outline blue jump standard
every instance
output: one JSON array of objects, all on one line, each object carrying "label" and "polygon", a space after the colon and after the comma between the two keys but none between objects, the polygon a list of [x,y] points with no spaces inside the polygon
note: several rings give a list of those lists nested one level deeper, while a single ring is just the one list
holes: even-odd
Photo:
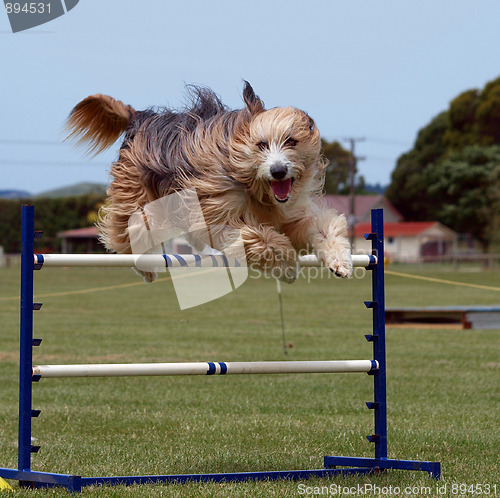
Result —
[{"label": "blue jump standard", "polygon": [[[35,471],[31,469],[31,454],[38,452],[39,447],[31,445],[31,419],[39,416],[40,411],[32,408],[32,391],[33,385],[32,366],[33,347],[40,346],[41,340],[33,338],[33,311],[41,309],[41,303],[33,303],[33,271],[42,267],[34,264],[34,240],[42,234],[34,231],[34,206],[22,206],[21,308],[20,341],[20,378],[18,452],[18,469],[0,468],[0,477],[19,481],[22,487],[46,487],[63,486],[74,492],[80,492],[83,487],[102,484],[115,485],[125,485],[169,482],[174,483],[184,483],[190,481],[228,482],[250,480],[307,479],[313,477],[327,477],[338,475],[374,473],[391,469],[424,471],[434,478],[440,479],[440,462],[387,459],[386,359],[385,330],[385,307],[384,264],[372,264],[367,269],[372,271],[372,300],[365,302],[366,307],[373,310],[373,332],[365,337],[373,346],[373,360],[378,362],[380,369],[368,372],[374,379],[374,400],[366,403],[368,408],[374,411],[375,432],[367,437],[368,441],[374,444],[374,458],[364,458],[333,456],[324,456],[322,469],[204,474],[179,474],[138,476],[90,477]],[[372,254],[377,255],[379,263],[384,261],[383,225],[383,212],[379,209],[371,212],[372,222],[371,233],[364,236],[372,242]]]}]

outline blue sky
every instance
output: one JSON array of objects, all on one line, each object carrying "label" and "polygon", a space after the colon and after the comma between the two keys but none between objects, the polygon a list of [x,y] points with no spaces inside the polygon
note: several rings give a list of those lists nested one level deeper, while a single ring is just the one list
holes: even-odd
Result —
[{"label": "blue sky", "polygon": [[34,193],[83,181],[108,183],[110,162],[116,158],[119,145],[90,160],[81,151],[64,142],[63,124],[73,106],[89,94],[106,93],[138,109],[154,106],[183,107],[186,82],[212,87],[230,107],[241,108],[242,79],[249,80],[268,107],[292,105],[306,110],[316,121],[325,140],[366,137],[357,147],[357,153],[365,158],[358,167],[368,182],[388,184],[398,155],[411,148],[418,130],[448,105],[459,92],[481,86],[500,75],[500,2],[496,0],[399,0],[287,0],[181,0],[80,0],[77,6],[59,19],[24,32],[12,34],[6,13],[0,9],[0,59],[2,66],[0,110],[0,189],[23,189]]}]

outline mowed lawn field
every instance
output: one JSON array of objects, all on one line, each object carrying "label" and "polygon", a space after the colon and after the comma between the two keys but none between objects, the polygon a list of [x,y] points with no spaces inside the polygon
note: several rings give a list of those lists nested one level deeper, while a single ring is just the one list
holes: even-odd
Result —
[{"label": "mowed lawn field", "polygon": [[[107,378],[83,379],[43,379],[33,387],[33,407],[43,412],[33,423],[33,436],[42,449],[32,457],[32,470],[92,476],[278,470],[322,468],[324,455],[373,457],[373,446],[365,438],[373,432],[373,414],[364,403],[373,399],[373,379],[365,374],[297,374],[281,375]],[[47,268],[35,273],[35,299],[44,305],[35,315],[35,336],[44,340],[34,354],[34,364],[222,361],[371,359],[371,346],[363,337],[371,331],[371,312],[362,304],[372,296],[370,274],[342,282],[326,273],[308,281],[317,272],[306,274],[294,285],[282,285],[288,355],[283,353],[277,291],[274,280],[250,278],[238,289],[224,298],[180,312],[168,273],[149,286],[128,269]],[[457,485],[491,485],[491,495],[500,495],[499,448],[500,330],[474,330],[396,327],[387,329],[389,448],[390,458],[441,461],[443,479],[437,483],[422,472],[392,471],[385,474],[293,482],[204,483],[84,488],[84,496],[295,496],[323,489],[323,493],[366,485],[414,490],[408,496],[437,496],[436,486],[446,486],[446,496],[457,496]],[[386,298],[388,306],[500,304],[500,271],[455,272],[442,266],[418,268],[393,265],[388,268]],[[0,268],[0,467],[17,467],[17,423],[19,320],[19,268]],[[22,490],[14,480],[15,496],[67,495],[65,490]],[[396,272],[490,287],[481,288],[411,279]]]}]

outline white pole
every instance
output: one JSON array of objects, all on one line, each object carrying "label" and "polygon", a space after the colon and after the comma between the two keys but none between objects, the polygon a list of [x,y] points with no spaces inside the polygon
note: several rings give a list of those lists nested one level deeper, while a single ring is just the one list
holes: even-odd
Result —
[{"label": "white pole", "polygon": [[[191,255],[166,255],[167,260],[160,254],[135,255],[131,254],[37,254],[34,257],[34,263],[49,267],[134,267],[138,265],[142,267],[166,267],[168,262],[168,267],[181,267],[187,264],[191,267],[198,266],[202,267],[227,266],[242,266],[245,262],[239,264],[233,259],[227,259],[223,256]],[[376,264],[376,257],[368,255],[352,255],[353,267],[366,267],[371,264]],[[320,263],[315,255],[299,256],[299,262],[302,267],[320,267]]]},{"label": "white pole", "polygon": [[368,372],[378,369],[378,362],[371,360],[346,360],[344,361],[296,361],[242,362],[209,362],[187,363],[155,363],[133,364],[92,364],[70,365],[42,365],[33,367],[33,375],[39,376],[43,378],[74,377],[109,377],[132,376],[160,376],[183,375],[242,374],[272,374],[295,373],[333,373]]},{"label": "white pole", "polygon": [[285,332],[284,313],[283,306],[282,293],[280,280],[276,279],[278,298],[279,298],[279,302],[280,318],[282,335],[283,351],[285,355],[288,354],[287,347],[287,345],[285,336]]}]

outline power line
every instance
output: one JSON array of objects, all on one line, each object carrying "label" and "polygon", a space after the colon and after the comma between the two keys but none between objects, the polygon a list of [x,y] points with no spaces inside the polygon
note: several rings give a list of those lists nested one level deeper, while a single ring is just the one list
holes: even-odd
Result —
[{"label": "power line", "polygon": [[39,145],[46,146],[59,146],[64,144],[64,141],[60,141],[38,140],[33,140],[11,139],[0,139],[0,144],[13,145],[26,145],[41,146]]},{"label": "power line", "polygon": [[391,157],[375,156],[370,154],[364,157],[366,158],[364,159],[377,161],[392,162],[396,162],[399,156],[397,157]]},{"label": "power line", "polygon": [[374,137],[367,137],[367,141],[389,145],[400,146],[408,147],[412,147],[412,143],[408,142],[395,139],[390,139]]},{"label": "power line", "polygon": [[[66,145],[66,142],[63,140],[59,141],[55,140],[34,140],[12,139],[0,139],[0,144],[14,145],[53,146]],[[396,139],[388,138],[373,137],[369,136],[364,139],[369,142],[381,143],[384,144],[398,146],[404,146],[411,147],[412,145],[410,142]],[[344,138],[337,137],[332,138],[341,140]]]},{"label": "power line", "polygon": [[103,168],[110,165],[108,163],[74,162],[56,162],[50,161],[16,160],[0,159],[0,164],[3,164],[13,166],[53,166],[60,167],[77,166],[94,167],[98,167]]},{"label": "power line", "polygon": [[[397,139],[366,136],[368,137],[364,137],[364,141],[371,143],[378,143],[382,144],[395,146],[400,147],[405,147],[412,148],[413,144],[411,141],[405,141]],[[335,136],[330,139],[326,141],[335,141],[339,142],[345,140],[345,138],[340,136]],[[327,139],[323,137],[325,140]]]}]

